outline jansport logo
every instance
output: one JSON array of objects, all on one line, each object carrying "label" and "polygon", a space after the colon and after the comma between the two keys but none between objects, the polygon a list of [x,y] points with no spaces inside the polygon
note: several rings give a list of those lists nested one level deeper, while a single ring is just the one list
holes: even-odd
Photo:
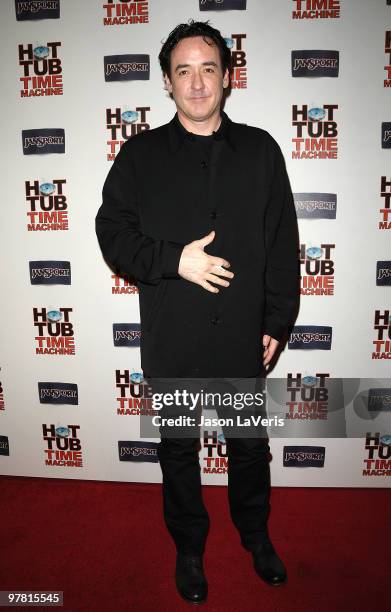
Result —
[{"label": "jansport logo", "polygon": [[137,54],[133,55],[128,54],[124,55],[120,55],[104,56],[104,73],[105,81],[108,82],[130,80],[149,80],[150,76],[150,60],[149,55],[143,54]]},{"label": "jansport logo", "polygon": [[106,127],[109,133],[107,143],[109,150],[107,154],[107,161],[113,161],[116,155],[126,140],[143,131],[150,129],[149,119],[146,114],[152,109],[144,106],[143,107],[137,106],[132,109],[125,106],[122,108],[106,108]]},{"label": "jansport logo", "polygon": [[43,438],[48,448],[44,450],[45,456],[45,465],[48,466],[74,467],[79,468],[83,467],[83,460],[81,442],[79,436],[80,425],[73,425],[59,426],[42,424]]},{"label": "jansport logo", "polygon": [[49,284],[56,284],[71,285],[71,270],[69,261],[59,261],[49,260],[47,261],[30,261],[29,264],[31,285]]},{"label": "jansport logo", "polygon": [[226,441],[223,433],[218,434],[216,430],[209,431],[204,429],[203,436],[203,447],[206,452],[206,456],[203,457],[203,474],[224,474],[228,472],[228,461],[226,445]]},{"label": "jansport logo", "polygon": [[387,72],[387,77],[384,81],[384,87],[391,87],[391,31],[386,31],[385,34],[385,54],[387,55],[387,59],[388,65],[384,66],[384,70],[388,71]]},{"label": "jansport logo", "polygon": [[292,19],[335,19],[340,18],[340,0],[293,0],[295,8],[292,13]]},{"label": "jansport logo", "polygon": [[230,10],[246,10],[247,0],[199,0],[199,11],[207,11]]},{"label": "jansport logo", "polygon": [[30,43],[26,45],[18,44],[19,63],[23,70],[23,75],[19,78],[22,85],[20,93],[21,97],[37,97],[59,95],[63,95],[62,69],[61,60],[59,56],[60,50],[61,42],[48,42],[34,46]]},{"label": "jansport logo", "polygon": [[9,456],[9,441],[7,436],[0,435],[0,455],[7,456]]},{"label": "jansport logo", "polygon": [[367,458],[363,459],[364,467],[362,471],[362,476],[391,476],[391,435],[377,432],[373,434],[370,432],[366,432],[365,449],[367,452]]},{"label": "jansport logo", "polygon": [[33,307],[33,322],[38,334],[35,338],[37,345],[35,351],[36,355],[75,355],[74,332],[73,324],[70,319],[72,308],[63,308],[52,307],[40,309]]},{"label": "jansport logo", "polygon": [[391,216],[390,218],[391,210],[391,180],[388,181],[386,177],[382,175],[381,180],[380,197],[384,198],[384,202],[381,207],[379,212],[383,216],[379,222],[378,229],[383,230],[391,230]]},{"label": "jansport logo", "polygon": [[139,290],[135,283],[136,281],[114,274],[111,277],[113,281],[111,289],[113,295],[138,294]]},{"label": "jansport logo", "polygon": [[60,0],[15,0],[16,21],[34,20],[47,19],[58,19],[60,16]]},{"label": "jansport logo", "polygon": [[314,467],[323,468],[325,460],[325,447],[319,446],[284,446],[283,451],[283,463],[284,467]]},{"label": "jansport logo", "polygon": [[385,261],[377,261],[376,268],[376,286],[391,286],[391,260]]},{"label": "jansport logo", "polygon": [[143,377],[141,373],[135,372],[116,370],[115,372],[117,411],[117,415],[151,415],[159,414],[152,408],[152,390],[150,386],[143,381]]},{"label": "jansport logo", "polygon": [[143,442],[133,441],[118,441],[118,452],[120,461],[145,462],[151,462],[156,463],[159,461],[157,451],[158,443],[142,441]]},{"label": "jansport logo", "polygon": [[338,155],[338,127],[335,118],[335,112],[338,108],[338,105],[332,104],[325,104],[322,106],[312,106],[304,105],[300,108],[297,104],[292,106],[292,125],[296,130],[296,137],[291,139],[294,146],[292,153],[292,159],[337,159]]},{"label": "jansport logo", "polygon": [[339,51],[305,50],[297,50],[291,52],[292,72],[292,77],[338,77],[339,71]]},{"label": "jansport logo", "polygon": [[103,19],[103,26],[136,24],[149,22],[149,9],[148,0],[121,0],[116,2],[113,0],[107,0],[103,5],[103,9],[105,12],[105,16]]},{"label": "jansport logo", "polygon": [[328,413],[329,391],[326,384],[330,377],[330,373],[317,373],[314,375],[307,374],[304,376],[300,373],[293,374],[288,372],[286,390],[288,395],[288,399],[286,403],[288,410],[285,415],[285,419],[296,420],[326,420]]},{"label": "jansport logo", "polygon": [[229,37],[224,39],[231,52],[231,61],[230,84],[231,89],[247,88],[247,67],[246,52],[244,48],[244,42],[247,37],[247,34],[233,34]]},{"label": "jansport logo", "polygon": [[372,353],[372,360],[391,359],[391,319],[390,310],[387,309],[382,311],[379,309],[375,311],[373,328],[377,337],[373,340],[374,350]]},{"label": "jansport logo", "polygon": [[136,323],[121,323],[117,324],[113,324],[113,334],[114,346],[123,347],[139,347],[141,338],[141,328],[140,324]]},{"label": "jansport logo", "polygon": [[391,122],[384,122],[382,123],[381,132],[381,138],[382,148],[387,148],[385,149],[391,148]]},{"label": "jansport logo", "polygon": [[66,231],[69,229],[68,222],[68,209],[67,198],[64,192],[64,187],[66,184],[66,179],[55,179],[51,180],[43,180],[25,181],[25,197],[30,209],[27,213],[28,220],[27,231]]},{"label": "jansport logo", "polygon": [[289,349],[307,349],[330,350],[332,343],[332,327],[329,326],[303,325],[294,326],[289,338],[288,345]]},{"label": "jansport logo", "polygon": [[336,219],[337,199],[337,195],[329,193],[293,193],[297,216],[298,218],[307,219]]},{"label": "jansport logo", "polygon": [[44,128],[46,129],[40,129],[22,130],[22,139],[23,153],[24,155],[56,153],[61,154],[65,153],[65,133],[64,129],[58,128],[51,129]]},{"label": "jansport logo", "polygon": [[335,244],[329,244],[321,243],[320,246],[301,244],[300,251],[301,277],[301,295],[321,295],[330,296],[334,295],[334,275],[335,271],[331,251],[335,248]]},{"label": "jansport logo", "polygon": [[369,412],[374,412],[378,413],[386,411],[391,411],[391,388],[370,388],[368,392],[367,407]]},{"label": "jansport logo", "polygon": [[61,404],[78,405],[78,384],[58,382],[38,382],[39,401],[43,404]]}]

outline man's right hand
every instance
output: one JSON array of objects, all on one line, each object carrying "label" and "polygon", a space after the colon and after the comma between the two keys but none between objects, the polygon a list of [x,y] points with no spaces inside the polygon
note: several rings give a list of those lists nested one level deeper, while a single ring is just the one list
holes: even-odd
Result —
[{"label": "man's right hand", "polygon": [[191,282],[198,284],[207,290],[216,293],[220,290],[211,284],[211,282],[221,286],[228,287],[230,283],[219,277],[233,278],[234,274],[224,268],[230,268],[230,263],[226,260],[220,257],[211,256],[204,252],[204,247],[211,243],[215,237],[215,231],[213,230],[207,235],[186,245],[183,249],[179,263],[178,274],[183,278]]}]

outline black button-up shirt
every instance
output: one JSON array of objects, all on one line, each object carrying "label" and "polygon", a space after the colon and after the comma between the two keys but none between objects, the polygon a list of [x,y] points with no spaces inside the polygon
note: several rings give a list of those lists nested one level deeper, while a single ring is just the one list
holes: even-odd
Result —
[{"label": "black button-up shirt", "polygon": [[[275,140],[264,130],[232,122],[223,111],[219,129],[208,138],[191,134],[180,123],[177,114],[169,123],[131,138],[120,149],[104,183],[102,204],[96,217],[96,231],[103,254],[119,273],[135,278],[139,287],[141,330],[141,363],[145,376],[168,377],[184,376],[229,377],[256,376],[262,370],[262,333],[281,339],[297,310],[299,298],[298,232],[295,209],[282,154]],[[178,265],[184,245],[209,233],[214,228],[215,239],[205,248],[205,252],[228,260],[235,275],[228,287],[219,286],[219,294],[212,293],[178,275]]]}]

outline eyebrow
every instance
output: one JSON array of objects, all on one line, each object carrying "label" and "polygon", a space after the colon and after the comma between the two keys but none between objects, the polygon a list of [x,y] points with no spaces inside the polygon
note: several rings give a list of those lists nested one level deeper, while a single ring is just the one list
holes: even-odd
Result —
[{"label": "eyebrow", "polygon": [[[181,69],[190,67],[190,64],[178,64],[175,69],[175,73],[176,72]],[[211,66],[218,67],[217,63],[213,61],[207,61],[202,63],[203,66]]]}]

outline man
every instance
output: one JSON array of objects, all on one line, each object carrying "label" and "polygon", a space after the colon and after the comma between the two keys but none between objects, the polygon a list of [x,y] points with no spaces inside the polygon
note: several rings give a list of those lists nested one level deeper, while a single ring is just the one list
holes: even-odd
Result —
[{"label": "man", "polygon": [[[220,33],[207,23],[191,21],[175,27],[162,47],[159,57],[166,88],[176,104],[177,112],[169,123],[129,139],[117,155],[103,187],[103,201],[96,218],[97,235],[104,256],[121,273],[137,279],[139,287],[141,330],[141,364],[145,377],[257,377],[268,366],[298,306],[298,247],[296,214],[282,154],[275,140],[264,130],[232,122],[221,109],[223,93],[229,84],[230,53]],[[175,575],[178,592],[189,602],[201,602],[206,599],[208,586],[203,567],[203,556],[210,520],[202,500],[198,446],[196,437],[172,438],[163,436],[157,450],[163,475],[164,519],[178,549]],[[255,571],[268,584],[282,584],[286,579],[286,569],[271,543],[267,528],[270,489],[267,439],[234,437],[226,440],[228,457],[228,491],[231,515],[244,547],[252,552]]]}]

